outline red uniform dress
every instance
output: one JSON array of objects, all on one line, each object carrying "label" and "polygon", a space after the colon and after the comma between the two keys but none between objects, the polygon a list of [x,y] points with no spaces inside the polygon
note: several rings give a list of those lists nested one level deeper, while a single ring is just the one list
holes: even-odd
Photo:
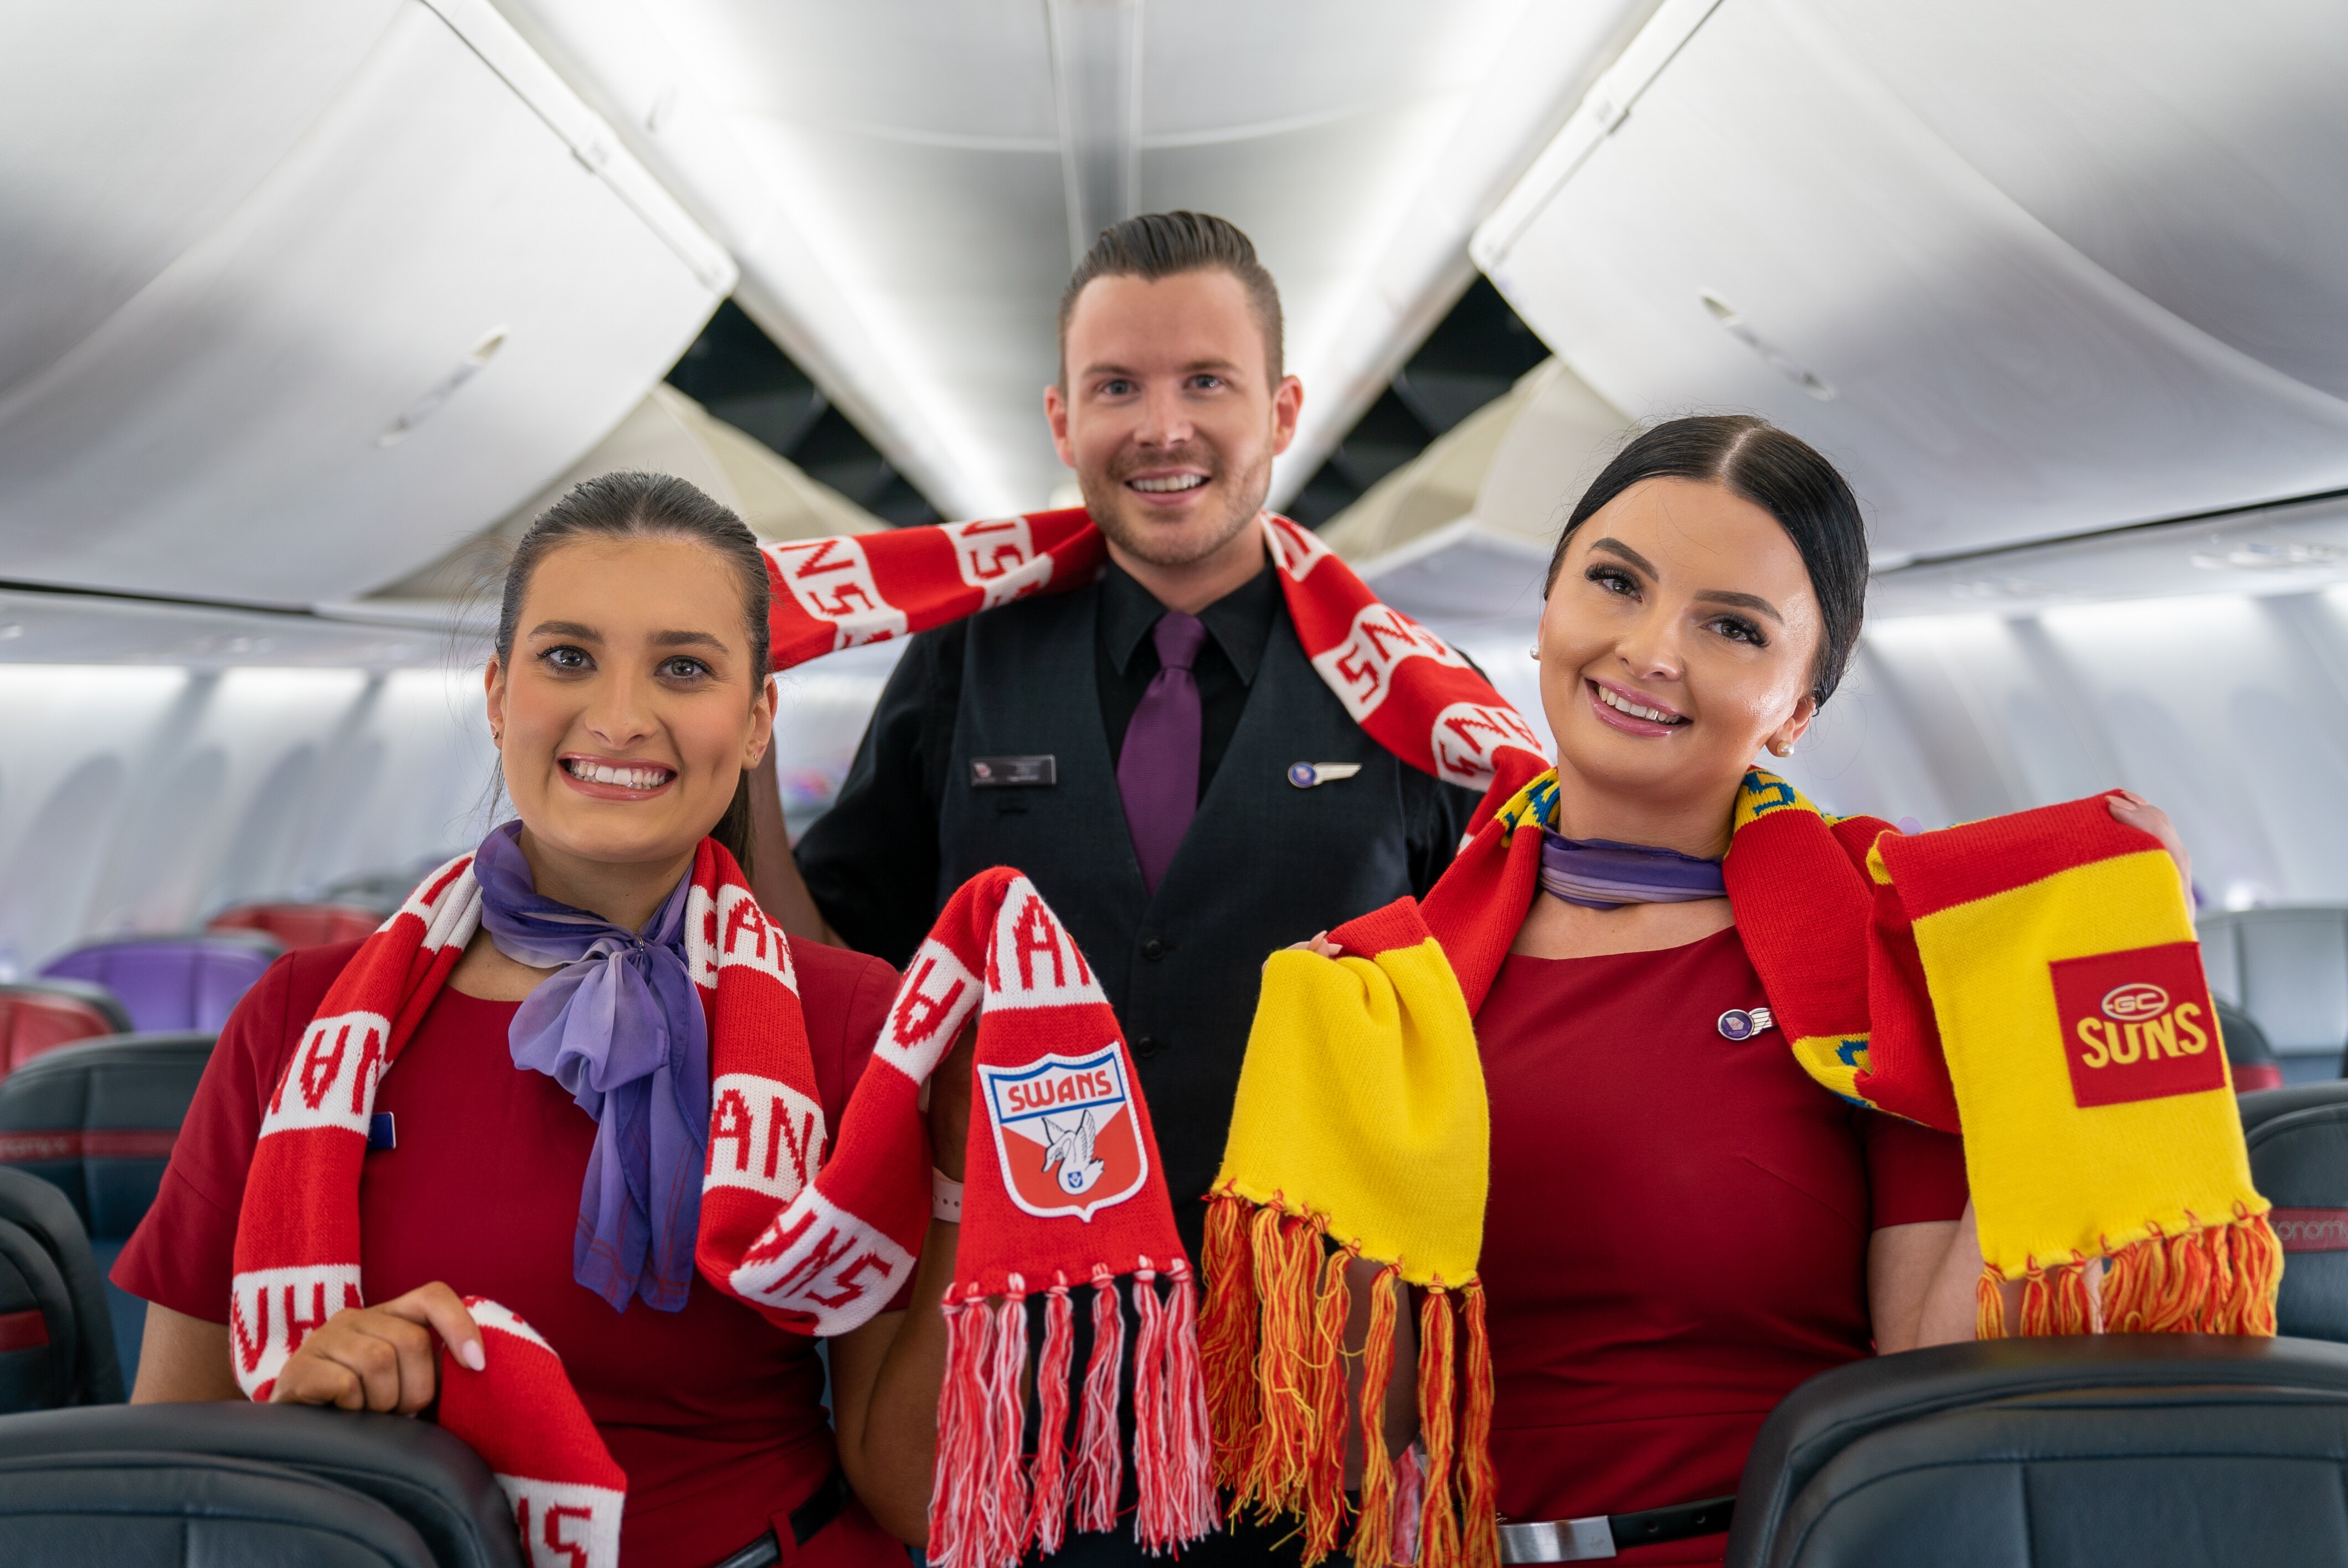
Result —
[{"label": "red uniform dress", "polygon": [[[363,1293],[377,1303],[437,1279],[513,1308],[552,1345],[629,1484],[621,1545],[630,1568],[701,1568],[745,1545],[809,1497],[835,1467],[834,1439],[821,1401],[825,1375],[812,1339],[783,1331],[697,1278],[682,1312],[660,1313],[632,1298],[623,1314],[572,1279],[572,1247],[582,1184],[597,1126],[552,1077],[512,1065],[507,1031],[519,1003],[480,1000],[445,986],[378,1089],[375,1110],[391,1113],[396,1147],[367,1152],[360,1188]],[[114,1282],[147,1300],[210,1322],[226,1320],[235,1228],[263,1107],[307,1023],[357,943],[300,950],[279,959],[230,1017],[190,1110],[154,1205],[116,1264]],[[811,943],[792,944],[819,1099],[834,1132],[893,995],[895,974],[883,961]],[[903,1568],[904,1550],[855,1505],[792,1556],[797,1568]]]},{"label": "red uniform dress", "polygon": [[[1534,1522],[1643,1511],[1734,1493],[1752,1441],[1771,1408],[1805,1378],[1872,1353],[1864,1265],[1870,1231],[1896,1224],[1960,1218],[1967,1198],[1960,1140],[1851,1106],[1808,1078],[1776,1027],[1737,1042],[1720,1033],[1721,1014],[1766,1005],[1763,990],[1734,928],[1674,949],[1561,960],[1509,957],[1476,1021],[1492,1115],[1491,1176],[1483,1254],[1496,1395],[1492,1447],[1504,1519]],[[1725,1535],[1626,1551],[1623,1563],[1719,1563]]]}]

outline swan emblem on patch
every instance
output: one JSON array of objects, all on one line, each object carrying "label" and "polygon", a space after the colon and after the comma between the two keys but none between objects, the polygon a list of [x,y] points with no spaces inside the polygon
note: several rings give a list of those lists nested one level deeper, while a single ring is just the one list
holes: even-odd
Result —
[{"label": "swan emblem on patch", "polygon": [[1096,1213],[1123,1202],[1140,1189],[1148,1172],[1147,1157],[1138,1133],[1122,1051],[1113,1043],[1099,1052],[1079,1057],[1050,1053],[1021,1067],[978,1067],[1006,1193],[1021,1210],[1042,1218],[1072,1216],[1088,1222]]}]

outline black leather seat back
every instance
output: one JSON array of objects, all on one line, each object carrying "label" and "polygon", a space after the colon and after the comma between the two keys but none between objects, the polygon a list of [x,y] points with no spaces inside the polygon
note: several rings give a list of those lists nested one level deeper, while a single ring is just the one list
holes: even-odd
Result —
[{"label": "black leather seat back", "polygon": [[0,1542],[13,1568],[76,1568],[102,1563],[113,1568],[206,1568],[232,1563],[243,1568],[438,1568],[428,1549],[411,1527],[384,1505],[347,1488],[295,1471],[225,1460],[137,1454],[0,1461]]},{"label": "black leather seat back", "polygon": [[77,1218],[64,1195],[47,1183],[25,1173],[0,1168],[0,1414],[121,1400],[126,1395],[100,1276]]},{"label": "black leather seat back", "polygon": [[2219,999],[2215,1003],[2222,1039],[2237,1093],[2281,1088],[2284,1083],[2284,1069],[2262,1029],[2249,1014]]},{"label": "black leather seat back", "polygon": [[1849,1365],[1811,1379],[1778,1406],[1756,1440],[1740,1491],[1726,1560],[1733,1568],[1845,1568],[1894,1563],[1922,1568],[2074,1568],[2122,1563],[2139,1568],[2290,1563],[2310,1568],[2348,1565],[2348,1348],[2302,1340],[2173,1336],[2114,1336],[1952,1345]]},{"label": "black leather seat back", "polygon": [[2285,1266],[2278,1298],[2278,1328],[2283,1334],[2348,1343],[2348,1081],[2334,1081],[2244,1095],[2239,1099],[2255,1187],[2276,1206],[2271,1219],[2285,1252]]},{"label": "black leather seat back", "polygon": [[85,1564],[326,1564],[340,1568],[519,1568],[523,1560],[510,1510],[486,1466],[461,1441],[426,1421],[289,1406],[190,1404],[103,1408],[0,1418],[0,1559],[13,1568],[81,1568]]},{"label": "black leather seat back", "polygon": [[[175,1140],[213,1047],[214,1036],[198,1031],[109,1036],[64,1046],[34,1059],[0,1082],[0,1163],[49,1181],[68,1199],[86,1229],[102,1279],[154,1200]],[[103,1294],[127,1384],[134,1383],[146,1305],[108,1284]]]}]

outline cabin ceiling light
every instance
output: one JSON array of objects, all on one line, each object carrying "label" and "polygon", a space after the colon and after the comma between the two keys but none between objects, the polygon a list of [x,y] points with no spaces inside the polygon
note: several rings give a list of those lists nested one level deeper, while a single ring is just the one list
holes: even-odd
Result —
[{"label": "cabin ceiling light", "polygon": [[2317,543],[2247,543],[2219,550],[2198,552],[2191,557],[2193,566],[2203,570],[2235,569],[2262,571],[2327,569],[2342,564],[2348,555],[2336,547]]},{"label": "cabin ceiling light", "polygon": [[1822,377],[1796,362],[1790,356],[1755,332],[1737,311],[1714,291],[1699,291],[1699,298],[1706,312],[1733,337],[1744,344],[1777,373],[1814,399],[1823,402],[1833,402],[1838,395],[1834,387]]},{"label": "cabin ceiling light", "polygon": [[2058,591],[2052,584],[2024,578],[2010,576],[1997,579],[1983,579],[1955,582],[1949,587],[1952,597],[1961,600],[2026,600],[2045,598]]},{"label": "cabin ceiling light", "polygon": [[837,218],[754,161],[707,86],[710,76],[730,70],[755,80],[756,49],[736,49],[734,58],[689,57],[672,44],[667,22],[641,0],[499,0],[499,6],[530,43],[605,119],[690,214],[725,247],[740,269],[736,302],[820,387],[892,465],[948,515],[985,518],[1022,509],[1023,497],[935,371],[930,347],[892,320],[890,297],[862,276]]}]

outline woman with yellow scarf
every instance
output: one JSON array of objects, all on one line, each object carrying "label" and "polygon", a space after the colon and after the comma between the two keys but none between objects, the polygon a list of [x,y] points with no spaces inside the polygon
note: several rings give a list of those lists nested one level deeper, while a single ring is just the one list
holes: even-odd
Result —
[{"label": "woman with yellow scarf", "polygon": [[[1555,771],[1498,784],[1461,858],[1424,905],[1393,905],[1270,962],[1208,1237],[1205,1336],[1220,1477],[1241,1504],[1303,1516],[1308,1557],[1337,1544],[1347,1508],[1337,1476],[1360,1476],[1356,1561],[1473,1564],[1621,1554],[1624,1563],[1715,1563],[1746,1453],[1769,1409],[1807,1377],[1860,1357],[1992,1333],[2135,1327],[2271,1332],[2274,1255],[2247,1172],[2185,902],[2182,850],[2164,814],[2126,792],[1939,834],[1904,836],[1870,819],[1829,819],[1753,760],[1792,752],[1841,678],[1857,642],[1868,579],[1863,523],[1848,485],[1811,447],[1753,417],[1670,421],[1633,440],[1576,506],[1552,559],[1536,646]],[[1416,1442],[1394,1460],[1381,1423],[1354,1419],[1365,1374],[1372,1405],[1416,1403]],[[2027,1152],[2086,1143],[2082,1176]]]}]

